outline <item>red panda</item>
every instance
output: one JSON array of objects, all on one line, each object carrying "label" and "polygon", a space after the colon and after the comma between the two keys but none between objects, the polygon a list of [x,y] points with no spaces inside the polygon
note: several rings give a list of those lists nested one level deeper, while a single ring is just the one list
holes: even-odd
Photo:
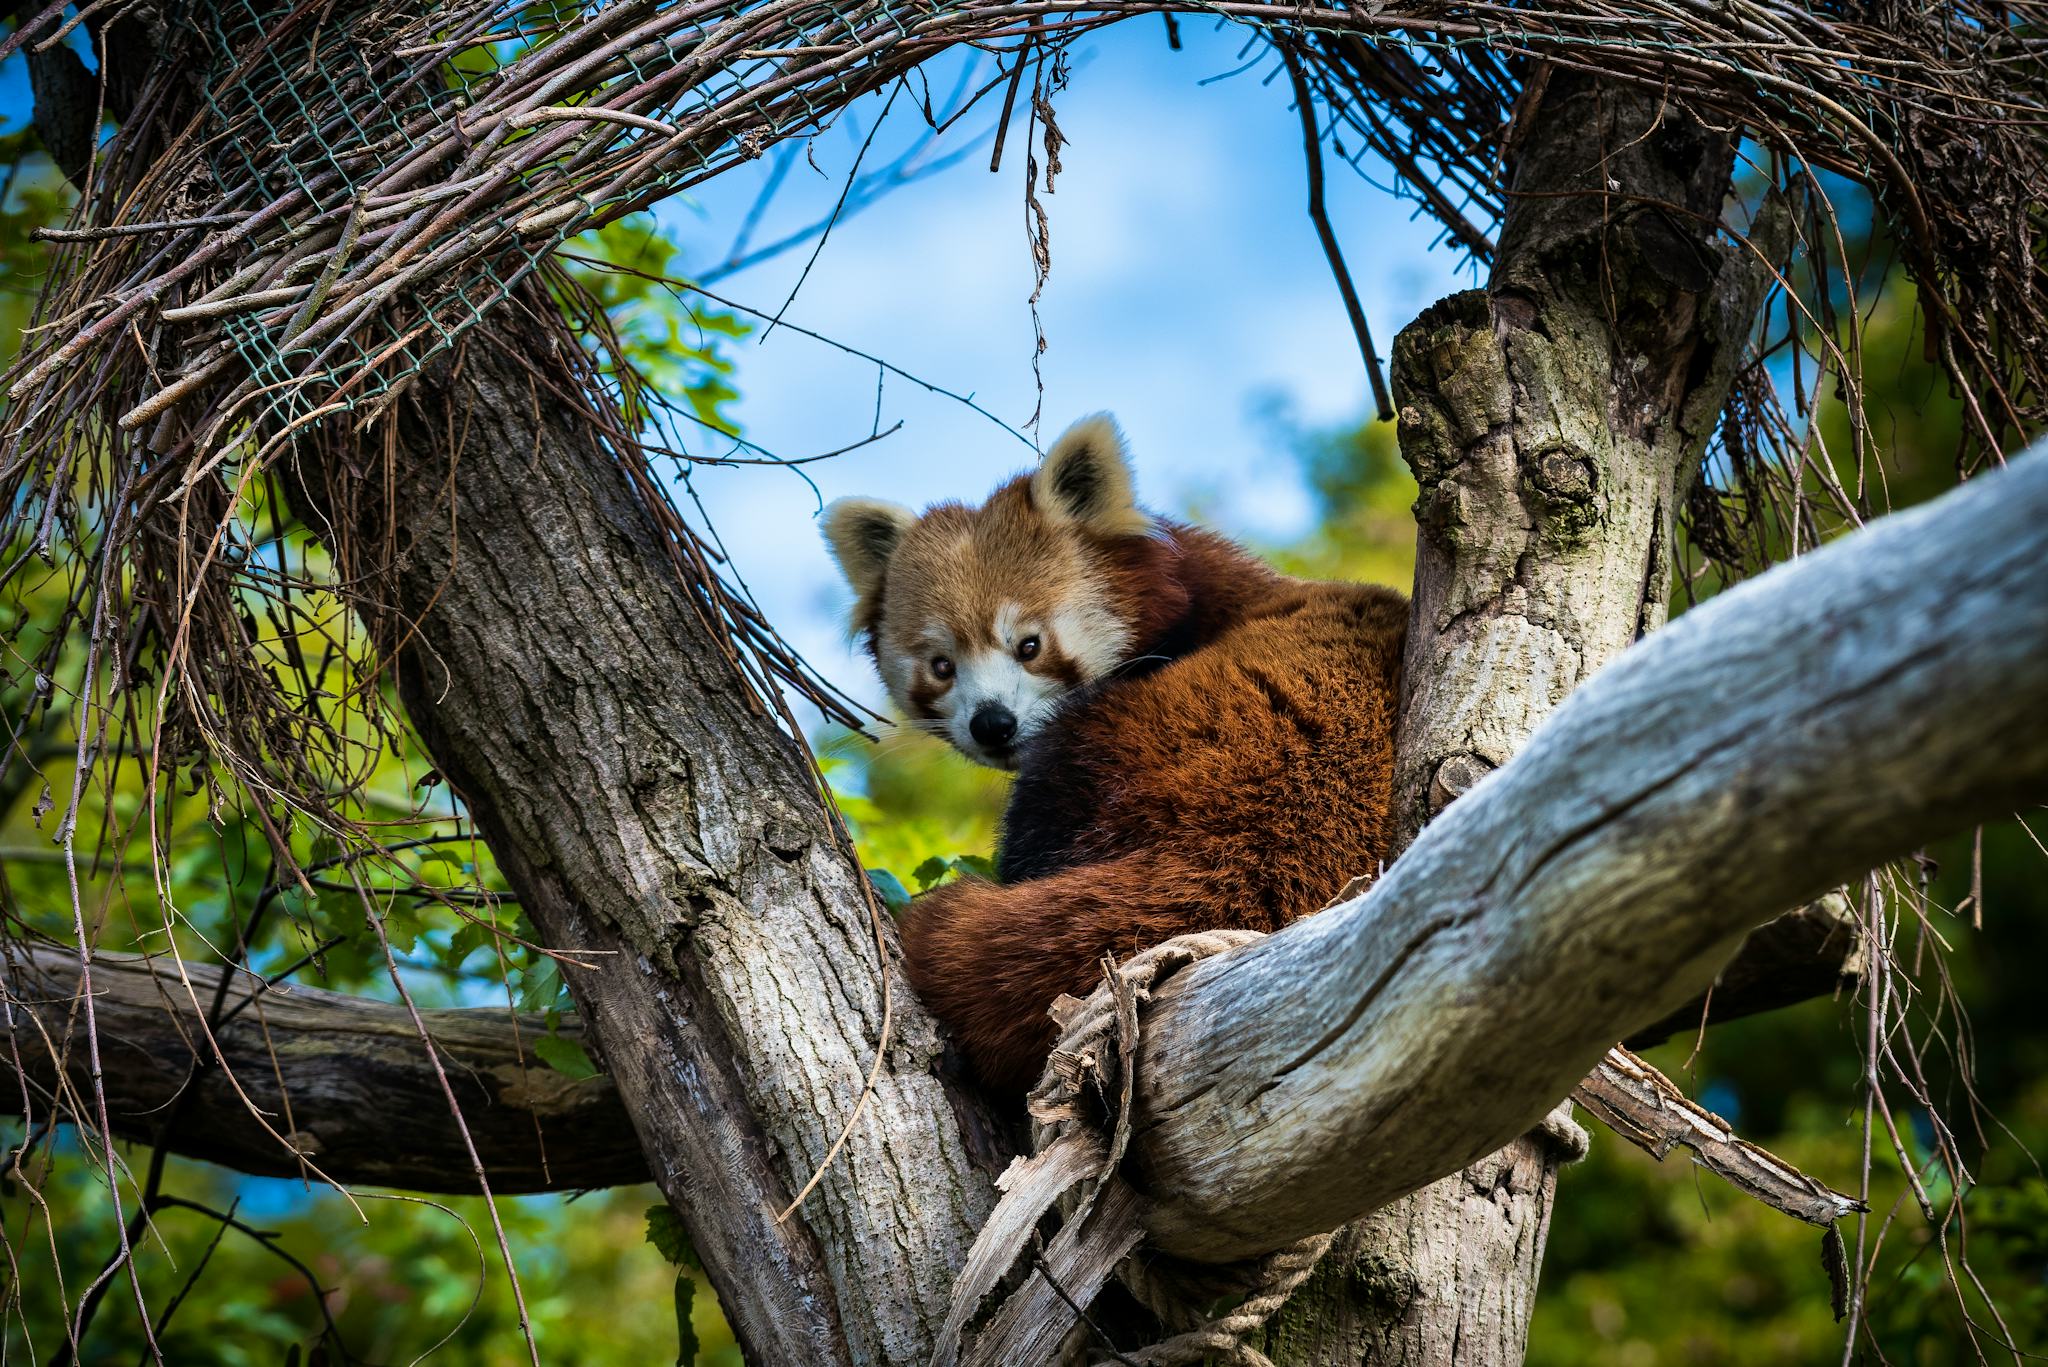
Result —
[{"label": "red panda", "polygon": [[1136,505],[1124,441],[1110,417],[1098,414],[1064,432],[1034,472],[1001,485],[980,508],[945,502],[919,514],[879,500],[839,499],[825,511],[824,534],[856,596],[853,617],[893,700],[913,722],[942,734],[971,759],[1017,772],[1003,821],[996,883],[965,877],[916,898],[901,923],[908,978],[992,1090],[1019,1095],[1036,1080],[1055,1035],[1047,1009],[1062,992],[1084,997],[1099,983],[1103,956],[1121,958],[1190,930],[1236,927],[1270,931],[1326,905],[1356,876],[1375,874],[1386,851],[1398,675],[1407,621],[1406,598],[1386,587],[1287,578],[1222,536],[1148,515]]}]

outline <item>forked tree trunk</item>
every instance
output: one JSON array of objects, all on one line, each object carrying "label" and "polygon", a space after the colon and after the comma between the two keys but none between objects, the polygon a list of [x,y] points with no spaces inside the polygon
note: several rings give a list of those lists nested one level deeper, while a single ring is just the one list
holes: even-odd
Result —
[{"label": "forked tree trunk", "polygon": [[[1392,370],[1402,452],[1419,481],[1417,567],[1394,788],[1406,838],[1516,750],[1572,688],[1665,617],[1675,510],[1723,406],[1768,277],[1753,254],[1713,242],[1733,164],[1731,142],[1656,95],[1538,69],[1509,134],[1513,192],[1490,285],[1437,303],[1396,339]],[[1436,1367],[1502,1367],[1522,1361],[1559,1169],[1584,1143],[1565,1105],[1532,1135],[1348,1228],[1265,1336],[1268,1354],[1294,1367],[1365,1363]],[[1759,245],[1774,262],[1782,244]]]},{"label": "forked tree trunk", "polygon": [[588,1034],[633,1119],[656,1182],[683,1218],[750,1362],[808,1364],[914,1362],[927,1350],[966,1247],[991,1205],[990,1177],[968,1154],[976,1113],[936,1079],[939,1036],[898,973],[893,926],[883,926],[894,1009],[885,1066],[851,1136],[799,1213],[776,1217],[818,1167],[853,1109],[882,1036],[882,966],[861,873],[841,852],[801,751],[757,709],[682,585],[644,495],[580,413],[538,384],[519,358],[547,364],[517,323],[514,305],[477,329],[457,372],[432,375],[385,446],[313,486],[307,499],[359,548],[380,548],[396,527],[390,606],[417,626],[399,660],[399,692],[431,756],[462,794],[546,945],[589,966],[563,968]]},{"label": "forked tree trunk", "polygon": [[[975,1099],[950,1093],[938,1079],[939,1036],[897,969],[893,926],[875,926],[863,873],[842,852],[800,746],[761,714],[687,591],[646,497],[587,415],[549,389],[574,373],[518,315],[555,302],[531,290],[477,325],[454,366],[443,360],[354,454],[322,468],[305,452],[287,462],[308,525],[334,530],[346,580],[407,627],[395,671],[404,705],[435,763],[461,793],[546,946],[587,967],[563,967],[589,1042],[612,1077],[655,1181],[682,1218],[744,1350],[753,1363],[847,1364],[918,1361],[944,1318],[952,1275],[993,1201],[989,1171],[1000,1156],[969,1151],[993,1130]],[[208,73],[162,17],[149,10],[108,30],[109,109],[124,110],[136,89],[157,91],[156,127],[180,128]],[[858,1122],[800,1211],[778,1219],[847,1125],[884,1035],[885,978],[894,1001],[887,1051]],[[105,184],[134,184],[155,150],[125,139]]]}]

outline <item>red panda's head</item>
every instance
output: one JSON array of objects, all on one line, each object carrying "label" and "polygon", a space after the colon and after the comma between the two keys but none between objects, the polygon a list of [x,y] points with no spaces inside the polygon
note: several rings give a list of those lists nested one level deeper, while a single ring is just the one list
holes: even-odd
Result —
[{"label": "red panda's head", "polygon": [[865,636],[890,696],[908,717],[930,724],[970,758],[995,767],[1013,767],[1018,750],[1050,716],[1063,695],[1124,665],[1144,641],[1144,625],[1176,586],[1158,583],[1166,550],[1151,517],[1136,506],[1123,439],[1110,416],[1098,415],[1077,422],[1057,440],[1036,471],[1002,486],[979,508],[944,502],[919,515],[900,505],[858,497],[836,500],[824,513],[824,534],[856,596],[851,626]]}]

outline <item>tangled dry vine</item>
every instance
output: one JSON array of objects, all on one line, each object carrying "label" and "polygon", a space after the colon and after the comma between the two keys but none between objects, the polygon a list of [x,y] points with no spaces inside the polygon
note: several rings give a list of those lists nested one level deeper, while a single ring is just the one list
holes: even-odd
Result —
[{"label": "tangled dry vine", "polygon": [[[1,583],[57,541],[97,548],[76,611],[106,629],[146,615],[166,625],[167,673],[184,681],[190,721],[159,738],[159,754],[223,765],[254,790],[305,795],[347,769],[333,728],[309,724],[310,690],[281,694],[236,624],[235,590],[286,597],[224,538],[227,509],[268,480],[294,441],[363,433],[485,313],[519,306],[527,279],[564,287],[554,254],[568,239],[809,133],[946,47],[973,44],[1017,65],[1129,14],[1176,10],[1215,17],[1302,55],[1331,139],[1349,160],[1377,152],[1459,245],[1482,258],[1504,201],[1500,168],[1520,137],[1516,112],[1554,69],[1585,68],[1734,122],[1749,135],[1754,172],[1797,205],[1807,258],[1791,332],[1847,333],[1832,368],[1855,395],[1857,270],[1843,258],[1820,172],[1864,184],[1886,208],[1919,286],[1929,342],[1972,403],[1975,443],[1958,461],[1989,459],[2042,420],[2048,329],[2038,186],[2048,180],[2042,17],[2032,4],[1832,9],[1785,0],[1697,3],[1271,5],[1114,0],[1074,10],[1042,4],[614,3],[569,8],[478,0],[429,7],[233,4],[151,13],[156,35],[206,73],[198,99],[166,78],[118,97],[123,123],[57,256],[31,341],[5,381],[12,402],[0,433]],[[1756,557],[1783,491],[1758,485],[1804,469],[1804,432],[1755,367],[1744,375],[1722,442],[1741,477],[1694,500],[1701,545],[1734,561]],[[852,719],[716,573],[713,555],[678,521],[678,559],[764,698],[786,683]],[[632,458],[637,396],[618,365],[583,363],[573,385]],[[1790,510],[1798,534],[1869,515],[1868,495],[1819,474]],[[606,339],[602,317],[576,307],[560,327],[563,351]],[[0,44],[49,46],[66,26],[55,4]],[[285,573],[283,584],[314,588],[321,575]]]}]

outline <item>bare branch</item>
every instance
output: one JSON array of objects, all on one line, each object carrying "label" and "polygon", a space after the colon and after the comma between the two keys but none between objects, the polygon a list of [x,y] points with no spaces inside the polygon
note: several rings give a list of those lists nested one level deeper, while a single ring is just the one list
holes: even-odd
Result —
[{"label": "bare branch", "polygon": [[[266,1113],[280,1116],[288,1094],[297,1132],[337,1181],[436,1193],[469,1193],[475,1178],[403,1006],[302,986],[256,991],[261,980],[239,973],[229,995],[227,1024],[214,1031],[231,1070]],[[507,1193],[598,1188],[649,1180],[646,1164],[609,1076],[569,1079],[519,1047],[544,1031],[542,1020],[494,1009],[424,1011],[430,1033],[446,1056],[473,1137],[496,1190]],[[101,953],[94,960],[98,1012],[106,1038],[119,1043],[104,1060],[103,1073],[116,1133],[146,1143],[191,1066],[199,1016],[173,980],[159,978],[146,958]],[[61,1048],[78,976],[75,953],[58,947],[23,946],[6,983],[14,1037],[34,1096],[48,1107],[58,1093],[51,1044]],[[299,1176],[300,1165],[255,1125],[225,1079],[199,1080],[168,1147],[177,1153],[257,1175]],[[200,1000],[211,1000],[222,970],[189,963],[185,970]],[[1802,909],[1761,930],[1748,947],[1786,948],[1763,937],[1781,923],[1810,921],[1813,909]],[[1711,1021],[1739,1016],[1738,1000],[1716,992]],[[72,1050],[70,1087],[85,1086],[84,1054]],[[0,1086],[0,1110],[20,1111],[20,1089]],[[582,1040],[582,1022],[569,1015],[557,1027],[564,1038]],[[1777,968],[1786,982],[1801,975],[1797,962]],[[1692,1030],[1699,1016],[1675,1013]]]},{"label": "bare branch", "polygon": [[1662,1073],[1626,1049],[1616,1048],[1574,1092],[1573,1099],[1593,1112],[1617,1134],[1661,1160],[1675,1147],[1691,1150],[1701,1164],[1749,1196],[1795,1218],[1824,1227],[1868,1206],[1811,1178],[1764,1149],[1739,1137],[1724,1119],[1691,1101]]},{"label": "bare branch", "polygon": [[[475,1192],[475,1170],[405,1007],[301,986],[252,993],[262,980],[242,973],[230,989],[231,1019],[214,1033],[232,1074],[256,1106],[277,1122],[289,1113],[293,1139],[337,1181],[436,1192]],[[598,1187],[648,1180],[646,1163],[622,1104],[609,1078],[571,1079],[521,1049],[508,1012],[480,1009],[423,1011],[495,1191],[520,1192]],[[159,977],[146,958],[100,953],[92,963],[108,1111],[115,1133],[141,1142],[152,1138],[159,1115],[191,1078],[196,1048],[205,1051],[200,1012],[175,976]],[[87,1081],[84,1049],[67,1042],[79,976],[76,953],[66,948],[23,946],[4,969],[8,1020],[41,1120],[69,1116]],[[177,1152],[256,1174],[300,1177],[304,1166],[257,1125],[219,1067],[197,1078],[172,1143]],[[190,964],[184,969],[201,999],[210,1000],[222,970]],[[527,1044],[546,1031],[537,1017],[520,1019]],[[0,1086],[8,1110],[20,1110],[21,1090]],[[582,1027],[571,1018],[559,1027],[565,1037],[581,1038]],[[67,1071],[60,1086],[55,1059],[62,1053]]]}]

